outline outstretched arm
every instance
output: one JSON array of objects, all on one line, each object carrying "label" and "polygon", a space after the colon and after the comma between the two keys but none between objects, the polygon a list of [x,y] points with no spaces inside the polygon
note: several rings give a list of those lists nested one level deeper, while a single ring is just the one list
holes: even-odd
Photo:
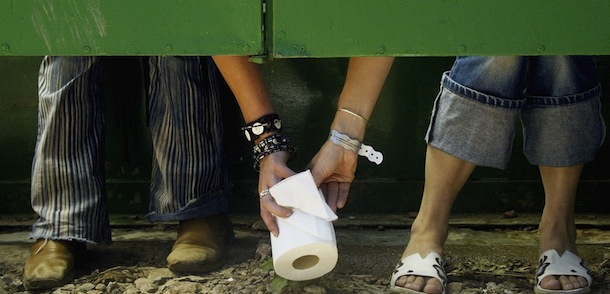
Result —
[{"label": "outstretched arm", "polygon": [[[266,115],[275,113],[261,73],[257,65],[248,61],[248,56],[214,56],[213,58],[216,64],[236,98],[244,119],[247,123],[252,122]],[[281,151],[272,153],[264,157],[260,162],[260,171],[258,187],[259,192],[269,188],[285,178],[296,174],[286,166],[289,156],[288,152]],[[289,216],[292,212],[290,209],[277,205],[272,197],[262,197],[260,203],[260,212],[262,218],[270,232],[277,236],[279,232],[277,225],[274,220],[273,215],[284,217]],[[274,135],[274,131],[270,133],[265,133],[253,142],[258,143],[268,136]]]},{"label": "outstretched arm", "polygon": [[[338,102],[338,109],[330,128],[362,143],[364,137],[367,124],[394,60],[394,57],[355,57],[350,59],[346,80]],[[327,198],[327,202],[332,209],[342,208],[346,203],[350,186],[356,170],[358,154],[330,141],[326,141],[319,151],[312,160],[310,165],[315,182],[321,187]]]}]

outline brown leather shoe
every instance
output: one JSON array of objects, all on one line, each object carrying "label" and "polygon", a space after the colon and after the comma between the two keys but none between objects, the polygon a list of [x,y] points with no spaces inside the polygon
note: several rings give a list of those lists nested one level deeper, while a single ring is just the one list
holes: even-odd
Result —
[{"label": "brown leather shoe", "polygon": [[26,288],[30,290],[51,288],[65,285],[73,279],[74,271],[74,261],[77,250],[85,244],[74,241],[65,241],[45,239],[39,239],[34,245],[31,250],[31,254],[25,263],[23,281]]},{"label": "brown leather shoe", "polygon": [[170,270],[181,273],[200,273],[212,271],[218,269],[224,264],[226,255],[230,245],[234,238],[234,235],[231,222],[227,215],[224,214],[216,216],[180,221],[178,235],[171,252],[167,257],[168,266]]}]

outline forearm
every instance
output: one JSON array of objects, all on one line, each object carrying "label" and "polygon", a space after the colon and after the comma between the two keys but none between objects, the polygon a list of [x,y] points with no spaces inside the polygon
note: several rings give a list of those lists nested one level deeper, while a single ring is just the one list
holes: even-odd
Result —
[{"label": "forearm", "polygon": [[258,65],[250,62],[247,56],[235,56],[223,55],[221,56],[214,56],[213,59],[234,95],[240,108],[245,121],[248,122],[254,121],[263,116],[274,112],[272,104],[265,86],[263,77]]},{"label": "forearm", "polygon": [[[246,56],[213,56],[214,61],[231,89],[238,103],[245,121],[249,124],[258,120],[262,117],[274,112],[262,75],[257,65],[250,62]],[[278,134],[278,130],[264,133],[254,140],[255,147],[253,151],[253,155],[255,162],[255,168],[260,167],[258,191],[263,191],[274,185],[281,180],[294,174],[286,165],[291,155],[289,150],[282,151],[281,147],[287,147],[289,143],[282,146],[274,141],[267,144],[276,146],[269,149],[276,149],[269,151],[261,146],[265,137]],[[271,233],[277,236],[279,232],[273,215],[287,217],[292,213],[291,209],[282,207],[276,204],[272,197],[265,197],[260,199],[260,206],[261,216]],[[260,147],[258,152],[256,147]]]},{"label": "forearm", "polygon": [[[395,57],[355,57],[350,59],[346,80],[338,102],[338,108],[348,110],[349,112],[337,111],[331,128],[336,130],[360,141],[363,139],[367,123],[372,113],[391,67]],[[358,115],[349,114],[350,111]],[[364,119],[357,117],[362,116]]]}]

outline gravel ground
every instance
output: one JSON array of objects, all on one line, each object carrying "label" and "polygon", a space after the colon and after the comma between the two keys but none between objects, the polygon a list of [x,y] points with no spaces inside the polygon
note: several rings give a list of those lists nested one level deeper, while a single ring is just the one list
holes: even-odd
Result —
[{"label": "gravel ground", "polygon": [[[408,237],[408,230],[338,228],[339,263],[331,273],[321,278],[305,282],[291,282],[275,275],[271,264],[270,247],[267,233],[247,227],[236,229],[237,238],[224,267],[208,274],[177,276],[165,268],[165,259],[171,248],[175,234],[173,228],[117,229],[113,231],[115,242],[107,246],[90,245],[84,256],[80,256],[75,280],[70,285],[38,293],[81,293],[86,294],[121,293],[386,293],[390,275]],[[482,232],[463,229],[451,230],[445,253],[448,262],[447,271],[450,278],[449,293],[469,294],[474,293],[504,294],[517,293],[533,293],[532,289],[536,258],[536,247],[532,237],[536,233],[529,231],[508,231]],[[26,293],[21,280],[23,262],[27,257],[32,242],[22,241],[28,232],[0,232],[0,293]],[[593,293],[610,293],[610,231],[584,230],[579,234],[595,238],[579,245],[580,254],[587,260],[594,279]]]}]

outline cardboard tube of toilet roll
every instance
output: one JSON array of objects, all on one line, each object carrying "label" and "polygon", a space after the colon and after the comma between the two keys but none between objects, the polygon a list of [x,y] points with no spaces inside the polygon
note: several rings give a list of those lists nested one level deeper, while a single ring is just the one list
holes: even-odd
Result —
[{"label": "cardboard tube of toilet roll", "polygon": [[311,227],[308,231],[314,229],[318,232],[314,234],[309,233],[294,225],[284,219],[278,218],[277,222],[280,232],[278,237],[271,235],[272,254],[275,272],[280,276],[289,280],[298,281],[310,280],[323,276],[332,270],[336,265],[338,258],[338,254],[334,229],[332,223],[323,219],[297,211],[295,211],[292,217],[296,214],[302,214],[297,217],[307,219],[307,225]]}]

